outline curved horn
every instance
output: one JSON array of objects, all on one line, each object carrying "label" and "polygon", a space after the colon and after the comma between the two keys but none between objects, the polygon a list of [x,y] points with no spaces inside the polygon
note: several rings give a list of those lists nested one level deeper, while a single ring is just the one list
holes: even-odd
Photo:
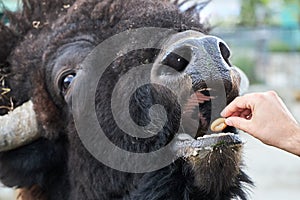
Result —
[{"label": "curved horn", "polygon": [[11,112],[3,116],[0,116],[0,152],[11,150],[27,144],[39,138],[40,136],[38,132],[38,126],[35,113],[33,107],[32,101],[29,101],[18,107]]}]

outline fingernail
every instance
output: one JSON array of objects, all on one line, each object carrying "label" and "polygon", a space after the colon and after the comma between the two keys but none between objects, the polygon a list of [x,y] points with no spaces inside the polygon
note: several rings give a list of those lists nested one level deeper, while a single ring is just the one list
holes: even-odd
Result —
[{"label": "fingernail", "polygon": [[227,118],[226,120],[225,118],[225,124],[229,125],[227,126],[232,126],[233,124],[231,120]]},{"label": "fingernail", "polygon": [[224,110],[219,114],[222,116],[226,115],[225,114]]}]

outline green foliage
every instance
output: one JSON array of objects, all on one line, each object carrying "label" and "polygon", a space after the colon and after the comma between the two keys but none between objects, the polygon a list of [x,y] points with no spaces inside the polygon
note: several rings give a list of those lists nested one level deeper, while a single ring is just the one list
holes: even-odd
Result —
[{"label": "green foliage", "polygon": [[[268,5],[270,2],[270,0],[244,0],[242,1],[241,2],[241,9],[240,18],[240,22],[239,24],[243,26],[248,26],[252,27],[257,26],[259,22],[258,23],[257,15],[256,11],[258,7],[264,8],[263,9],[267,12],[269,11],[268,6]],[[269,21],[267,20],[265,19],[265,21]],[[267,14],[266,18],[268,16]]]},{"label": "green foliage", "polygon": [[256,6],[257,2],[257,0],[243,0],[241,3],[240,24],[239,22],[239,25],[246,26],[256,26],[257,22],[257,19],[255,11]]},{"label": "green foliage", "polygon": [[272,41],[268,46],[268,50],[271,52],[290,52],[295,51],[300,52],[300,46],[296,47],[293,47],[286,43],[282,41],[278,40],[274,41]]},{"label": "green foliage", "polygon": [[257,15],[256,11],[258,7],[259,6],[263,8],[267,11],[268,9],[267,7],[270,2],[270,0],[244,0],[242,1],[241,2],[241,8],[240,21],[240,25],[247,26],[254,26],[258,25],[258,22]]},{"label": "green foliage", "polygon": [[[266,25],[275,24],[272,20],[272,16],[277,15],[272,8],[271,3],[277,2],[278,3],[282,6],[282,9],[286,8],[289,5],[296,9],[300,9],[300,0],[241,0],[241,5],[240,20],[239,25],[243,26],[254,27],[261,24]],[[300,21],[300,16],[298,13],[298,24]]]}]

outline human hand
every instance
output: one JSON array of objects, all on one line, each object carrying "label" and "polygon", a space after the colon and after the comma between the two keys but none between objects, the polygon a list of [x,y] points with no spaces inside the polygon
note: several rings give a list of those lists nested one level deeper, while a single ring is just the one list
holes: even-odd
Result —
[{"label": "human hand", "polygon": [[274,146],[295,154],[300,156],[300,127],[279,96],[273,91],[268,92],[247,94],[237,98],[232,102],[222,111],[221,115],[226,118],[225,123],[230,126],[233,126],[242,130],[262,141],[263,143]]}]

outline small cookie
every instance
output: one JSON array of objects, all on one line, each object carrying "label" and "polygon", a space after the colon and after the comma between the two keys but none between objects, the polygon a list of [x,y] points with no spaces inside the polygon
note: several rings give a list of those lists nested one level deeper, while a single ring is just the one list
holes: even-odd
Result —
[{"label": "small cookie", "polygon": [[219,132],[225,129],[227,126],[225,122],[225,118],[219,118],[217,119],[211,123],[211,127],[209,128],[214,132]]}]

